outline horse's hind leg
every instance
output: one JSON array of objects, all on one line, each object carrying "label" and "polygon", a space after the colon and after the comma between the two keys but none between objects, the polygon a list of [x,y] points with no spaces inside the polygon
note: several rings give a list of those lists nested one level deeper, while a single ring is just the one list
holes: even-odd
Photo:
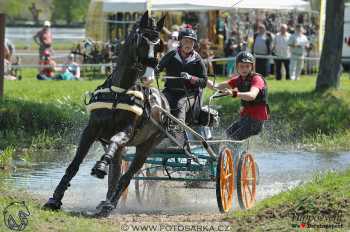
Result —
[{"label": "horse's hind leg", "polygon": [[64,175],[55,190],[52,199],[51,197],[43,207],[45,209],[50,209],[55,210],[60,209],[62,203],[61,201],[63,197],[65,192],[70,185],[70,182],[74,176],[75,176],[79,169],[79,167],[88,152],[88,151],[92,144],[95,140],[96,136],[95,132],[89,124],[84,130],[81,137],[78,149],[77,148],[76,154],[74,158],[66,170]]},{"label": "horse's hind leg", "polygon": [[111,212],[117,205],[119,199],[121,195],[128,186],[131,180],[135,173],[136,173],[141,169],[147,158],[150,154],[154,147],[161,141],[162,135],[157,135],[152,138],[144,143],[136,147],[136,154],[134,159],[128,169],[126,173],[121,177],[115,190],[103,205],[100,206],[98,210],[100,210],[96,214],[97,217],[105,217],[109,216]]},{"label": "horse's hind leg", "polygon": [[[127,150],[126,149],[121,147],[121,148],[118,149],[111,160],[108,173],[108,190],[106,195],[106,199],[108,202],[108,200],[116,190],[117,184],[119,180],[121,175],[122,157],[123,153]],[[99,205],[96,208],[98,209],[103,206],[106,202],[107,201],[101,201]]]}]

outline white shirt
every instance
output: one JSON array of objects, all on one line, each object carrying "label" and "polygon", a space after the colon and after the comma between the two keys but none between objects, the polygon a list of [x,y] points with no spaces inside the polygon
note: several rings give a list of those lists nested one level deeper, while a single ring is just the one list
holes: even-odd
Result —
[{"label": "white shirt", "polygon": [[256,37],[254,45],[254,53],[258,55],[266,55],[268,53],[268,49],[266,45],[266,40],[268,39],[266,34],[265,33],[263,34],[258,34]]},{"label": "white shirt", "polygon": [[294,33],[296,34],[291,35],[288,44],[291,45],[298,46],[296,47],[290,47],[291,55],[294,56],[304,56],[306,51],[305,52],[305,48],[309,45],[309,42],[307,38],[304,34],[298,34]]},{"label": "white shirt", "polygon": [[287,32],[283,35],[280,33],[277,34],[275,38],[273,43],[275,55],[281,58],[289,58],[290,56],[290,49],[288,43],[289,40],[291,35],[289,35],[291,34]]}]

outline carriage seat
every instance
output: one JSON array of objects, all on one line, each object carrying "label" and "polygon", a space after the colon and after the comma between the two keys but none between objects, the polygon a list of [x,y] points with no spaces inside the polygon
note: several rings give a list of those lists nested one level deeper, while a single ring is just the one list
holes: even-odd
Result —
[{"label": "carriage seat", "polygon": [[200,108],[199,112],[195,112],[192,117],[192,115],[191,111],[187,113],[186,118],[186,123],[190,126],[199,127],[197,126],[217,127],[218,127],[219,123],[219,118],[218,111],[214,110],[216,109],[211,108],[210,109],[208,105],[205,105]]}]

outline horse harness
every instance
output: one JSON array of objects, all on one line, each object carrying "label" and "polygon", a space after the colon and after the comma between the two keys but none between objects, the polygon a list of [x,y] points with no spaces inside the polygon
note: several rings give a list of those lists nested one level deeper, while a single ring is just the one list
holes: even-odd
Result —
[{"label": "horse harness", "polygon": [[[104,88],[103,85],[98,88],[90,95],[90,99],[86,106],[88,112],[98,109],[105,109],[118,110],[116,109],[126,110],[134,113],[138,116],[142,116],[144,112],[146,116],[149,116],[149,111],[147,110],[145,111],[145,104],[149,104],[149,89],[142,86],[142,84],[137,84],[132,87],[136,87],[136,90],[132,88],[126,89],[116,86],[112,85]],[[151,46],[148,57],[141,59],[136,55],[137,59],[133,66],[129,67],[129,68],[137,70],[138,76],[142,66],[155,68],[157,64],[157,59],[149,54],[154,52],[154,46],[160,42],[160,40],[152,41],[143,35],[145,34],[143,33],[152,35],[152,31],[147,29],[142,32],[137,31],[136,37],[137,43],[137,47],[140,43],[141,38],[145,39]]]},{"label": "horse harness", "polygon": [[118,110],[116,109],[126,110],[134,113],[138,116],[142,115],[144,111],[145,105],[144,91],[142,91],[142,87],[140,90],[126,90],[122,88],[114,86],[109,87],[111,88],[105,88],[97,89],[95,92],[91,93],[89,102],[86,105],[87,111],[89,112],[93,111],[97,109],[103,109]]}]

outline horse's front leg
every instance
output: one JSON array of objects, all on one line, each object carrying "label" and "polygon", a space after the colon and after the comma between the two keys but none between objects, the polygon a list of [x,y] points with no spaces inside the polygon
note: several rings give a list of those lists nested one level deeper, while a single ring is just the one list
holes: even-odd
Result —
[{"label": "horse's front leg", "polygon": [[156,145],[160,143],[162,135],[158,134],[148,140],[144,143],[136,147],[136,154],[134,159],[128,169],[126,173],[120,178],[117,186],[115,192],[113,192],[109,198],[98,208],[98,212],[96,213],[96,217],[105,217],[109,216],[112,210],[116,207],[120,197],[124,191],[128,186],[135,173],[136,173],[140,170],[153,149]]},{"label": "horse's front leg", "polygon": [[118,149],[111,161],[111,163],[109,167],[108,180],[108,191],[106,196],[106,200],[107,199],[111,197],[113,192],[115,192],[117,185],[118,181],[120,178],[122,170],[121,171],[122,165],[122,157],[125,152],[126,152],[126,148],[124,147],[122,147]]},{"label": "horse's front leg", "polygon": [[61,208],[62,202],[61,202],[65,192],[70,185],[70,182],[75,175],[78,171],[80,165],[86,156],[90,147],[96,138],[96,134],[94,128],[89,124],[84,130],[81,137],[79,145],[77,149],[76,154],[74,158],[66,170],[64,175],[53,193],[53,197],[49,199],[43,207],[45,209],[57,210]]},{"label": "horse's front leg", "polygon": [[110,164],[112,159],[114,155],[118,149],[123,147],[128,142],[129,142],[132,136],[132,129],[133,128],[129,127],[124,130],[118,133],[111,138],[111,142],[109,146],[108,147],[107,152],[103,155],[99,161],[97,161],[91,171],[91,175],[95,176],[98,178],[103,179],[107,172],[108,165]]}]

